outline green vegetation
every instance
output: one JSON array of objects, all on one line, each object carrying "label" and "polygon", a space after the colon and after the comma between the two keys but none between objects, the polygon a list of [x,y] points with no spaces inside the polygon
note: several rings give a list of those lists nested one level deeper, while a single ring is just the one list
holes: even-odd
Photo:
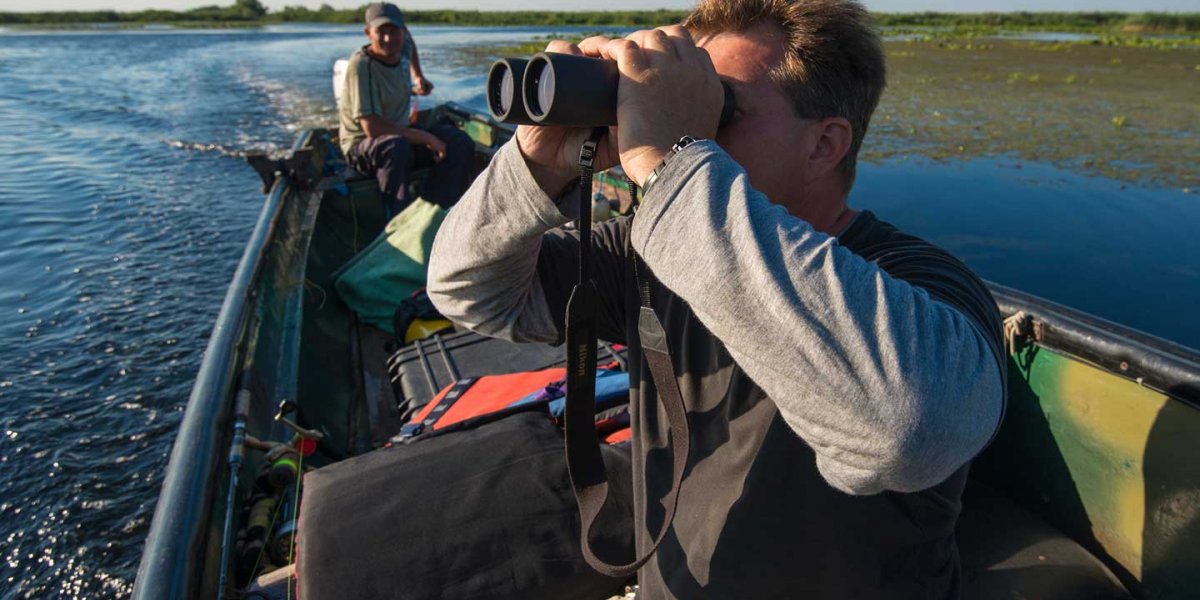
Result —
[{"label": "green vegetation", "polygon": [[988,31],[1005,30],[1014,31],[1043,30],[1100,33],[1104,32],[1145,33],[1179,33],[1200,32],[1200,13],[1046,12],[975,13],[967,14],[925,12],[896,14],[880,13],[875,16],[880,25],[886,28],[951,28],[964,30],[973,28]]},{"label": "green vegetation", "polygon": [[[226,24],[238,26],[293,22],[344,24],[362,24],[365,6],[350,10],[337,10],[326,4],[315,10],[300,6],[291,6],[270,13],[256,0],[238,0],[232,7],[207,6],[186,11],[149,10],[132,12],[100,11],[35,12],[0,12],[0,25],[56,26],[108,24],[114,26],[135,26],[147,24],[167,24],[191,26],[212,26]],[[417,11],[405,11],[406,20],[411,24],[424,25],[502,26],[656,26],[677,22],[683,18],[685,11],[660,10],[648,11],[588,11],[566,12],[522,11],[489,12],[444,10]]]},{"label": "green vegetation", "polygon": [[268,17],[268,9],[257,0],[236,0],[233,5],[224,7],[216,6],[204,6],[182,12],[162,10],[148,10],[132,12],[100,11],[28,12],[0,12],[0,25],[14,25],[63,26],[97,24],[130,25],[159,24],[189,24],[214,26],[248,24],[258,24]]},{"label": "green vegetation", "polygon": [[1179,189],[1200,190],[1200,171],[1196,170],[1194,157],[1200,155],[1200,81],[1194,49],[1164,51],[1160,49],[1092,44],[1053,44],[1000,40],[974,49],[952,48],[946,43],[919,41],[887,41],[888,85],[868,131],[860,159],[867,162],[923,157],[941,161],[1001,156],[1019,161],[1048,162],[1070,169],[1143,184],[1150,183]]},{"label": "green vegetation", "polygon": [[460,66],[471,68],[486,68],[496,57],[505,56],[528,56],[543,51],[550,40],[564,40],[577,43],[585,38],[598,35],[614,37],[620,34],[611,30],[598,29],[582,32],[554,33],[534,37],[528,41],[515,44],[481,45],[464,48],[458,51],[453,59]]},{"label": "green vegetation", "polygon": [[[928,12],[899,14],[880,13],[876,15],[880,25],[890,32],[907,31],[949,30],[958,35],[985,35],[1003,31],[1047,30],[1080,32],[1117,36],[1142,33],[1200,33],[1200,13],[1030,12],[957,14]],[[150,10],[131,12],[101,11],[73,12],[0,12],[0,25],[68,26],[73,25],[106,24],[114,26],[134,26],[153,23],[199,26],[248,25],[288,22],[309,22],[354,24],[361,23],[364,7],[342,11],[325,4],[316,10],[296,5],[269,13],[258,0],[238,0],[229,7],[208,6],[185,11]],[[633,26],[654,26],[680,21],[686,12],[677,10],[548,12],[538,11],[475,11],[431,10],[427,11],[406,11],[407,20],[414,24],[499,26],[513,25],[622,27]]]},{"label": "green vegetation", "polygon": [[[405,11],[407,23],[422,25],[503,26],[658,26],[680,21],[687,12],[666,10],[646,11],[589,11],[567,12],[519,11],[489,12],[447,10]],[[316,11],[302,7],[287,7],[272,15],[269,20],[284,22],[314,22],[358,24],[363,22],[363,8],[352,10],[334,10],[325,5]]]}]

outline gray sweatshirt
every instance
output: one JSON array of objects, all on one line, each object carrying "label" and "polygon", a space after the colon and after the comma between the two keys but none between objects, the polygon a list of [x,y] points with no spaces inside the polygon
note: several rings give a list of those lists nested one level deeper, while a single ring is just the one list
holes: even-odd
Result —
[{"label": "gray sweatshirt", "polygon": [[[639,600],[757,598],[953,599],[959,595],[959,566],[954,531],[970,460],[997,430],[1005,403],[999,314],[985,286],[952,256],[863,212],[836,239],[818,232],[749,186],[745,172],[712,142],[694,143],[672,158],[634,219],[614,219],[593,228],[592,275],[598,289],[596,327],[601,338],[629,345],[634,537],[639,554],[648,553],[662,522],[672,467],[669,427],[649,373],[643,368],[637,331],[638,295],[629,276],[632,250],[640,254],[661,283],[651,289],[651,304],[663,325],[689,421],[691,448],[672,529],[651,560],[638,572]],[[557,229],[570,218],[535,183],[514,143],[507,145],[448,216],[434,245],[428,290],[438,308],[457,323],[486,334],[521,341],[555,342],[562,339],[565,305],[576,276],[577,234]]]},{"label": "gray sweatshirt", "polygon": [[[986,446],[1001,422],[1005,386],[997,332],[982,333],[992,319],[976,318],[853,253],[751,188],[744,171],[711,141],[692,144],[672,158],[641,207],[630,233],[632,246],[663,285],[684,301],[740,367],[771,398],[787,425],[815,451],[817,469],[830,486],[851,494],[923,490],[943,481]],[[571,220],[535,183],[514,141],[508,143],[448,215],[435,242],[429,270],[428,293],[439,310],[455,323],[486,335],[518,341],[556,342],[562,332],[547,302],[546,283],[537,275],[544,234]],[[553,283],[570,289],[574,279]]]}]

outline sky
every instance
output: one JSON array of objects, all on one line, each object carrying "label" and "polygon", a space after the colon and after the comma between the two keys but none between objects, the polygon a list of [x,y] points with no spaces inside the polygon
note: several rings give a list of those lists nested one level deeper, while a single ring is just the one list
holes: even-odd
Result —
[{"label": "sky", "polygon": [[[1019,11],[1113,11],[1134,12],[1153,11],[1176,12],[1200,12],[1200,0],[891,0],[865,0],[869,9],[882,12],[908,12],[929,11],[950,12]],[[694,0],[550,0],[393,0],[403,9],[516,10],[594,10],[601,6],[607,10],[670,8],[677,9],[690,8]],[[45,11],[110,9],[124,11],[148,9],[184,10],[203,5],[232,5],[231,0],[0,0],[0,11]],[[261,0],[270,10],[292,5],[301,5],[316,8],[324,1],[336,8],[355,8],[369,0]]]}]

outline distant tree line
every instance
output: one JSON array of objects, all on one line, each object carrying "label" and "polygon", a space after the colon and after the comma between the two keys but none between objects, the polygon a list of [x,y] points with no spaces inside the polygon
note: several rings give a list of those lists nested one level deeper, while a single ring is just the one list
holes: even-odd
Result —
[{"label": "distant tree line", "polygon": [[119,12],[110,10],[92,11],[31,12],[0,12],[0,24],[35,25],[104,24],[191,23],[256,23],[268,19],[268,9],[258,0],[236,0],[232,6],[204,6],[185,11],[150,10]]},{"label": "distant tree line", "polygon": [[[961,14],[925,12],[921,13],[876,13],[877,22],[884,27],[947,27],[1024,29],[1039,28],[1103,32],[1136,32],[1189,33],[1200,32],[1200,13],[1042,12],[980,13]],[[170,23],[187,25],[252,24],[288,22],[307,22],[361,24],[365,7],[340,11],[325,3],[316,9],[293,5],[271,13],[257,0],[236,0],[232,6],[207,6],[184,11],[149,10],[128,12],[105,11],[0,13],[0,24],[29,25],[122,24]],[[687,12],[678,10],[548,12],[538,11],[503,11],[497,12],[438,10],[405,12],[408,22],[414,24],[462,25],[609,26],[655,26],[679,21]]]},{"label": "distant tree line", "polygon": [[880,25],[886,27],[978,27],[1019,29],[1052,28],[1060,30],[1099,31],[1149,31],[1167,33],[1200,32],[1200,13],[1134,13],[1112,12],[1028,12],[1022,11],[1001,13],[940,13],[934,12],[912,13],[878,13],[874,15]]},{"label": "distant tree line", "polygon": [[[514,11],[493,12],[446,10],[410,10],[405,12],[406,21],[411,24],[436,25],[476,25],[499,26],[537,25],[557,26],[656,26],[680,21],[687,11],[669,10],[643,11],[582,11],[570,12]],[[349,10],[334,10],[326,4],[316,10],[295,6],[287,7],[271,15],[281,22],[315,22],[356,24],[363,22],[364,8]]]}]

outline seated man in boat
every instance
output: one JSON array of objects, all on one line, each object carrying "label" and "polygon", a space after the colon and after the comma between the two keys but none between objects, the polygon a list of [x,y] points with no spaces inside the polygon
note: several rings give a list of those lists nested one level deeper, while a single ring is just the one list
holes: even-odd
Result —
[{"label": "seated man in boat", "polygon": [[[672,528],[639,573],[640,598],[958,598],[960,567],[954,533],[969,462],[993,438],[1005,407],[1005,376],[998,309],[982,282],[950,254],[847,204],[860,145],[886,82],[882,46],[865,9],[852,0],[703,0],[683,23],[618,39],[590,38],[577,45],[553,41],[548,49],[616,60],[621,72],[617,123],[598,152],[597,170],[619,163],[636,183],[649,184],[636,217],[597,224],[592,239],[592,276],[597,285],[597,331],[606,340],[630,345],[635,527],[638,552],[651,551],[672,485],[670,423],[638,338],[639,295],[628,265],[637,254],[656,278],[649,301],[662,322],[691,429],[691,447]],[[575,208],[576,155],[588,131],[523,125],[447,217],[434,245],[429,280],[430,297],[446,317],[485,334],[532,342],[563,341],[565,306],[576,278],[577,234],[551,228],[568,223]],[[733,88],[737,109],[731,121],[718,130],[723,80]]]},{"label": "seated man in boat", "polygon": [[426,200],[447,208],[457,201],[467,187],[474,147],[472,140],[458,128],[443,123],[427,131],[410,126],[411,94],[428,95],[434,86],[424,77],[415,45],[406,27],[401,11],[391,3],[375,3],[367,6],[365,32],[370,42],[351,55],[346,71],[344,92],[339,100],[340,143],[350,165],[360,172],[377,178],[389,217],[396,215],[411,203],[406,190],[410,171],[415,167],[432,166],[432,171],[423,195]]}]

